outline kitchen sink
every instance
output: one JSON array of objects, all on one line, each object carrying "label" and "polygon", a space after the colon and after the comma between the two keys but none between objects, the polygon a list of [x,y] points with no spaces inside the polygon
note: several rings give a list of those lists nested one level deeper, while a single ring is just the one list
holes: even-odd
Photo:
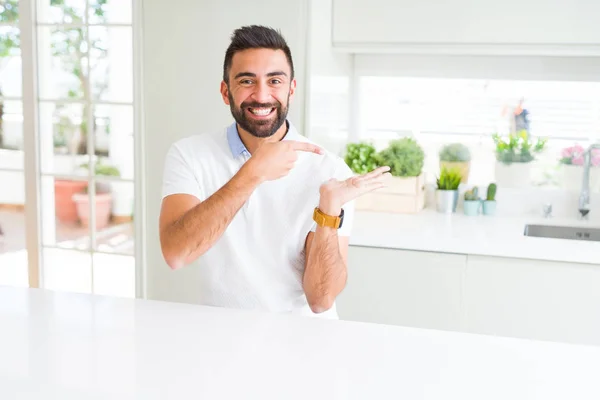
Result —
[{"label": "kitchen sink", "polygon": [[557,226],[545,225],[527,224],[525,227],[524,236],[564,239],[572,240],[595,241],[600,241],[600,228],[590,228],[567,226]]}]

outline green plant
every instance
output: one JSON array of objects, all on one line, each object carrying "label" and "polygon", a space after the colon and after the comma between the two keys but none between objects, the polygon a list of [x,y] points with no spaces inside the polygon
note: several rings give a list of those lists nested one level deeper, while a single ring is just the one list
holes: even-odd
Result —
[{"label": "green plant", "polygon": [[[95,165],[95,175],[98,176],[116,176],[116,177],[120,176],[120,171],[117,167],[110,165],[105,164],[99,160]],[[80,164],[80,168],[89,169],[89,163]]]},{"label": "green plant", "polygon": [[475,201],[479,200],[478,193],[478,189],[475,185],[471,190],[466,191],[464,195],[464,200],[467,201]]},{"label": "green plant", "polygon": [[487,195],[486,200],[489,201],[495,201],[495,198],[497,189],[497,185],[494,183],[493,183],[489,185],[487,191]]},{"label": "green plant", "polygon": [[534,145],[526,129],[515,133],[511,133],[506,139],[497,134],[492,135],[496,146],[496,159],[501,162],[506,164],[517,163],[525,163],[533,161],[534,157],[533,153],[538,153],[542,151],[546,145],[547,139],[538,138]]},{"label": "green plant", "polygon": [[401,138],[403,139],[392,140],[389,144],[387,148],[376,154],[375,159],[378,165],[390,167],[390,172],[392,176],[405,177],[412,177],[421,175],[424,162],[424,151],[414,139],[410,138]]},{"label": "green plant", "polygon": [[368,143],[360,142],[362,143],[349,143],[346,147],[345,161],[352,171],[359,174],[363,174],[374,170],[378,165],[375,158],[376,154],[376,150],[374,146]]},{"label": "green plant", "polygon": [[[120,171],[117,167],[110,165],[104,164],[100,158],[95,164],[95,176],[109,176],[120,177]],[[111,187],[109,182],[96,182],[95,186],[95,190],[97,194],[104,193],[110,193]],[[78,166],[81,168],[88,170],[89,168],[89,163],[84,163]],[[88,194],[88,188],[87,186],[83,189],[82,193]]]},{"label": "green plant", "polygon": [[441,150],[439,154],[440,161],[449,162],[467,162],[471,160],[471,156],[469,148],[465,145],[461,143],[452,143],[444,146]]},{"label": "green plant", "polygon": [[437,186],[438,190],[457,190],[461,182],[462,178],[462,174],[458,168],[450,168],[442,167],[440,175],[437,179]]}]

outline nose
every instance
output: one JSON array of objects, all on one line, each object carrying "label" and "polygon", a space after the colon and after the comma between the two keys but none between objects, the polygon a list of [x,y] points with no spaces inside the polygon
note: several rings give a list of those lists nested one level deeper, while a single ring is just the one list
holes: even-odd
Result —
[{"label": "nose", "polygon": [[270,89],[267,83],[265,82],[260,82],[255,86],[255,90],[252,97],[256,102],[263,103],[271,103],[272,99]]}]

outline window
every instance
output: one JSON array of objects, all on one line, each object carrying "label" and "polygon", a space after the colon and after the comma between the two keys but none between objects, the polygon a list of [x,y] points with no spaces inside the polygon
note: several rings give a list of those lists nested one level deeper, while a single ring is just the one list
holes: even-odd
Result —
[{"label": "window", "polygon": [[350,122],[350,118],[348,110],[349,106],[349,78],[340,76],[316,76],[311,78],[309,121],[309,133],[310,137],[322,146],[331,151],[337,154],[342,153],[348,137],[348,129]]},{"label": "window", "polygon": [[20,41],[19,16],[19,5],[17,0],[0,0],[0,284],[27,287],[28,283],[27,265],[28,265],[27,251],[25,247],[26,235],[24,212],[25,196],[25,183],[23,141],[23,111],[21,71],[22,67]]},{"label": "window", "polygon": [[547,146],[538,158],[532,184],[555,186],[560,184],[556,173],[561,150],[575,143],[586,144],[600,138],[600,82],[532,81],[425,78],[362,76],[359,82],[359,111],[361,115],[360,140],[372,141],[378,148],[386,147],[389,140],[404,136],[411,136],[418,140],[425,150],[426,158],[424,169],[430,182],[439,171],[438,152],[445,143],[461,142],[469,146],[473,157],[470,183],[484,185],[494,180],[495,148],[492,138],[493,133],[506,134],[510,131],[510,115],[521,100],[530,114],[530,131],[532,136],[548,138]]},{"label": "window", "polygon": [[[26,179],[38,179],[40,188],[37,201],[40,207],[36,220],[26,226],[40,226],[41,260],[36,269],[41,271],[41,286],[52,289],[133,297],[136,291],[134,208],[135,148],[134,119],[133,36],[132,1],[116,0],[38,0],[26,3],[34,8],[37,21],[21,20],[21,25],[35,32],[37,45],[29,47],[36,53],[37,96],[34,100],[38,115],[39,169],[28,175]],[[23,147],[23,118],[19,118],[20,102],[9,103],[6,98],[3,125],[15,124],[4,136],[5,147],[10,147],[12,152],[20,151],[19,167],[12,167],[23,175],[23,153],[34,150]],[[4,87],[6,82],[20,82],[21,66],[17,60],[13,60],[10,68],[4,68],[0,84]],[[25,239],[11,248],[0,255],[6,260],[25,248]],[[13,19],[18,20],[17,1],[6,0],[1,2],[5,14],[7,9],[15,10]],[[15,223],[2,222],[0,213],[0,225],[4,225],[5,236],[14,239]],[[27,276],[27,260],[19,264],[20,274]],[[21,208],[25,202],[24,193],[17,201]],[[0,176],[0,185],[10,184],[5,180]],[[14,96],[20,93],[13,87]],[[7,201],[0,198],[0,206]],[[24,132],[26,136],[36,132]]]}]

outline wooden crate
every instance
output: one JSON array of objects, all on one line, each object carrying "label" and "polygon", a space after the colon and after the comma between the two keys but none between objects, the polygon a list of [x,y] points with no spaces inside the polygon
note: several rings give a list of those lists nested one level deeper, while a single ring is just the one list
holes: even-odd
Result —
[{"label": "wooden crate", "polygon": [[419,177],[409,177],[405,178],[399,177],[391,177],[387,187],[364,195],[358,198],[355,203],[355,209],[358,210],[396,213],[416,213],[422,210],[425,204],[425,198],[424,177],[422,173]]}]

